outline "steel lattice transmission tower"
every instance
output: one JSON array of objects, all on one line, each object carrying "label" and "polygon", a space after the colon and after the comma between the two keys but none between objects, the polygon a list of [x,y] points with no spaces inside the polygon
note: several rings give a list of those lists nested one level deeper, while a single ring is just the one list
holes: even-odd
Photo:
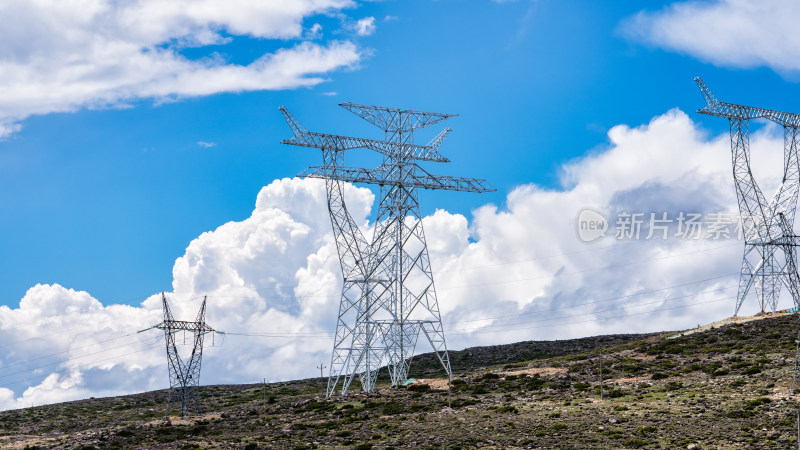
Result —
[{"label": "steel lattice transmission tower", "polygon": [[[776,310],[782,283],[794,293],[790,278],[789,263],[792,255],[786,253],[786,247],[778,244],[784,235],[784,227],[792,230],[800,186],[800,161],[798,157],[798,129],[800,125],[800,115],[722,102],[717,99],[699,76],[696,80],[706,102],[706,107],[697,112],[729,119],[734,180],[745,243],[740,279],[734,315],[738,315],[739,309],[754,284],[761,311]],[[768,202],[755,180],[750,167],[749,120],[763,118],[774,122],[784,127],[784,164],[782,182],[774,197]]]},{"label": "steel lattice transmission tower", "polygon": [[[341,105],[385,132],[383,141],[311,132],[304,128],[285,107],[280,108],[294,136],[282,143],[320,149],[323,154],[323,165],[310,167],[297,176],[325,179],[328,206],[343,275],[343,286],[326,395],[332,396],[341,380],[342,396],[346,393],[354,377],[358,374],[364,391],[371,391],[377,378],[378,369],[386,363],[393,386],[405,382],[418,338],[422,333],[430,344],[448,375],[452,374],[420,212],[419,189],[434,189],[473,192],[487,192],[495,190],[483,179],[432,175],[418,165],[421,161],[450,162],[437,151],[450,129],[445,129],[426,145],[414,145],[414,131],[450,118],[454,115],[348,103]],[[362,183],[380,186],[379,205],[371,239],[367,239],[347,211],[343,196],[343,182]],[[382,164],[373,169],[347,167],[343,165],[344,151],[358,148],[370,149],[382,155]]]},{"label": "steel lattice transmission tower", "polygon": [[[205,334],[214,333],[222,334],[205,323],[206,305],[205,296],[195,321],[180,321],[174,319],[169,307],[165,294],[162,292],[163,316],[163,321],[153,327],[164,331],[168,362],[170,386],[165,415],[167,419],[171,407],[174,402],[179,401],[181,409],[181,417],[187,417],[190,407],[196,412],[200,412],[200,404],[198,400],[196,391],[199,383],[204,338]],[[191,355],[187,359],[181,358],[176,345],[176,334],[181,331],[187,333],[191,333],[193,344]]]},{"label": "steel lattice transmission tower", "polygon": [[[800,312],[800,272],[798,272],[798,266],[797,247],[800,247],[800,236],[795,234],[785,215],[782,212],[778,214],[778,221],[781,231],[781,236],[774,240],[773,243],[781,248],[785,255],[786,259],[786,267],[788,282],[788,287],[794,303],[795,312]],[[800,329],[796,343],[796,355],[793,380],[792,393],[797,388],[798,376],[800,372]]]}]

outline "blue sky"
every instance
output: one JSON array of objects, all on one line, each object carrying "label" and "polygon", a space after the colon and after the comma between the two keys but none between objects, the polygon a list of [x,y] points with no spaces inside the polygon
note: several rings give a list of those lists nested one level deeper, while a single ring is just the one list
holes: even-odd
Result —
[{"label": "blue sky", "polygon": [[[166,102],[153,98],[133,99],[128,106],[35,115],[20,121],[22,128],[0,143],[0,233],[7,238],[0,241],[0,304],[13,305],[36,283],[57,283],[93,293],[105,302],[137,303],[155,291],[170,289],[172,265],[193,238],[228,221],[244,219],[251,211],[257,190],[274,179],[291,176],[319,160],[318,152],[279,145],[289,133],[276,107],[286,104],[310,129],[324,132],[379,136],[336,104],[349,101],[460,114],[445,125],[455,129],[443,149],[453,162],[430,169],[438,173],[487,178],[498,190],[494,194],[424,193],[425,213],[445,203],[450,211],[466,214],[486,202],[502,204],[508,191],[527,182],[558,189],[560,164],[607,145],[606,131],[620,122],[636,126],[674,107],[691,112],[702,104],[691,78],[702,74],[722,98],[791,109],[799,87],[766,68],[730,70],[627,38],[619,23],[642,10],[642,2],[529,1],[417,1],[366,2],[341,11],[346,18],[317,14],[303,19],[303,27],[322,24],[322,41],[344,39],[355,41],[364,55],[355,67],[323,74],[326,81],[311,87],[284,90],[221,93]],[[232,43],[181,50],[189,58],[203,58],[215,51],[231,63],[245,64],[292,41],[230,35]],[[342,23],[374,16],[375,32],[368,36],[357,36]],[[720,131],[726,124],[702,118],[704,126]],[[647,2],[648,10],[660,10],[667,2]],[[197,142],[214,143],[208,149]]]},{"label": "blue sky", "polygon": [[[176,316],[194,315],[198,296],[209,295],[209,323],[230,332],[281,332],[280,337],[228,338],[226,352],[209,351],[203,383],[235,383],[314,376],[316,364],[329,358],[340,285],[339,269],[320,183],[289,179],[322,159],[318,151],[279,144],[291,134],[277,108],[284,104],[312,131],[380,138],[379,131],[336,105],[345,101],[460,114],[419,134],[422,143],[448,125],[453,131],[440,151],[453,162],[425,166],[433,173],[485,178],[498,189],[485,195],[426,191],[422,195],[425,228],[450,348],[594,334],[682,329],[732,314],[742,242],[685,239],[581,242],[574,229],[577,212],[588,206],[600,211],[736,212],[726,121],[693,113],[704,104],[693,78],[701,75],[723,101],[797,112],[800,89],[800,3],[721,0],[644,2],[439,0],[387,1],[328,0],[249,2],[241,0],[108,1],[12,0],[0,7],[0,224],[0,343],[0,364],[24,365],[37,375],[17,381],[0,370],[0,409],[164,387],[163,348],[134,340],[138,354],[84,364],[86,340],[117,339],[160,320],[159,291],[169,293]],[[753,124],[753,166],[768,197],[777,185],[783,148],[781,129]],[[364,220],[373,199],[368,190],[348,187],[348,204],[355,220]],[[345,159],[353,164],[378,164],[375,155],[354,152]],[[47,371],[33,364],[56,350],[64,352]],[[750,300],[742,312],[756,312]]]}]

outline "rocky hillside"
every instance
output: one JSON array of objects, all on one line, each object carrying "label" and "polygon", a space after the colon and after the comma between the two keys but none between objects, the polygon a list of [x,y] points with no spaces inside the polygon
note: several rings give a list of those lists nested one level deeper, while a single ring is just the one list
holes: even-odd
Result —
[{"label": "rocky hillside", "polygon": [[415,357],[411,373],[418,381],[406,388],[389,388],[383,378],[378,393],[363,394],[354,389],[351,395],[326,400],[323,395],[324,379],[313,379],[264,385],[207,386],[200,389],[206,413],[184,420],[174,417],[162,421],[166,390],[121,397],[85,400],[0,413],[0,448],[354,448],[365,449],[412,448],[788,448],[797,446],[797,398],[791,392],[798,319],[792,314],[710,328],[676,338],[674,333],[647,335],[622,335],[549,342],[523,342],[510,345],[472,348],[451,354],[456,375],[450,393],[432,354]]}]

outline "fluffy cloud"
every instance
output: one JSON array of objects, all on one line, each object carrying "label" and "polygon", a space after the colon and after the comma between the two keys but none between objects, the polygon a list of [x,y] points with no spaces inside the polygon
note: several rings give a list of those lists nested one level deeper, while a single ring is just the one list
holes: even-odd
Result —
[{"label": "fluffy cloud", "polygon": [[642,12],[622,23],[622,30],[631,37],[667,49],[689,54],[700,59],[717,65],[731,67],[752,67],[765,66],[782,73],[797,73],[800,68],[800,37],[796,32],[796,24],[800,16],[800,4],[791,0],[779,0],[766,2],[755,0],[717,0],[711,2],[689,1],[675,3],[658,12]]},{"label": "fluffy cloud", "polygon": [[[617,126],[610,131],[607,149],[563,166],[560,190],[527,185],[512,190],[504,206],[486,205],[476,210],[472,219],[442,209],[423,219],[450,349],[534,339],[567,338],[597,334],[681,329],[727,317],[732,314],[742,245],[737,239],[646,239],[646,223],[639,240],[614,239],[615,218],[620,212],[666,213],[674,220],[680,212],[735,212],[736,204],[730,172],[728,135],[709,137],[684,113],[674,109],[640,127]],[[330,228],[323,183],[318,180],[283,179],[261,189],[252,216],[240,222],[229,222],[194,239],[173,267],[173,292],[168,294],[176,318],[194,318],[203,295],[208,297],[207,323],[229,333],[204,352],[203,383],[239,383],[315,376],[315,365],[329,360],[341,279],[338,259]],[[0,408],[12,408],[76,398],[164,388],[167,382],[163,344],[156,329],[137,335],[136,331],[161,321],[160,297],[156,294],[137,307],[104,304],[87,294],[52,285],[38,285],[30,289],[17,308],[0,308]],[[754,170],[767,194],[773,191],[782,171],[782,135],[769,125],[751,134]],[[583,207],[593,207],[611,220],[609,236],[588,244],[578,239],[575,217]],[[369,189],[347,186],[346,195],[350,213],[364,228],[375,197]],[[750,300],[741,313],[755,312],[756,302]],[[417,351],[429,350],[421,341]]]},{"label": "fluffy cloud", "polygon": [[351,41],[332,41],[323,45],[308,41],[285,45],[272,53],[267,53],[245,65],[230,63],[217,53],[203,59],[189,59],[180,53],[185,48],[227,44],[236,38],[285,39],[319,38],[321,28],[317,23],[304,32],[303,19],[316,14],[336,12],[355,5],[351,0],[292,0],[268,2],[201,0],[115,2],[110,0],[13,0],[0,3],[0,19],[4,24],[0,37],[0,88],[4,93],[0,103],[0,138],[17,130],[19,121],[31,115],[70,111],[82,108],[117,106],[143,98],[170,99],[239,91],[288,89],[319,84],[328,72],[357,64],[361,57],[359,48]]},{"label": "fluffy cloud", "polygon": [[[184,256],[175,260],[173,292],[167,294],[175,319],[193,320],[204,296],[208,298],[207,320],[211,326],[230,334],[209,336],[217,347],[206,348],[204,367],[216,367],[203,372],[203,383],[234,383],[242,380],[285,379],[309,374],[298,364],[299,358],[318,362],[329,358],[328,334],[335,323],[340,274],[327,211],[324,184],[319,180],[275,180],[259,193],[252,216],[240,222],[229,222],[196,238],[189,245]],[[16,309],[0,306],[0,395],[0,410],[86,397],[164,388],[167,379],[163,341],[158,330],[137,332],[162,321],[160,294],[150,297],[139,306],[111,305],[105,306],[85,292],[79,292],[56,285],[37,285],[29,290]],[[367,188],[346,187],[349,211],[364,225],[374,197]],[[271,337],[245,336],[241,335],[268,333]]]},{"label": "fluffy cloud", "polygon": [[[160,380],[145,371],[163,356],[163,349],[155,346],[154,335],[145,337],[136,332],[146,324],[155,324],[161,319],[160,304],[156,297],[147,300],[139,307],[120,305],[105,306],[85,292],[79,292],[56,285],[36,285],[29,290],[20,302],[19,308],[0,307],[0,373],[0,408],[6,409],[80,398],[92,395],[114,395],[132,391],[160,387]],[[116,372],[115,383],[90,382]]]},{"label": "fluffy cloud", "polygon": [[[680,212],[736,212],[736,205],[730,173],[729,144],[725,135],[709,141],[685,114],[675,109],[636,129],[618,125],[609,132],[609,149],[563,167],[561,190],[546,190],[534,185],[520,186],[508,195],[506,208],[501,209],[489,204],[477,210],[469,230],[471,242],[461,238],[461,246],[451,244],[432,254],[443,309],[451,330],[450,339],[454,347],[528,339],[561,338],[597,334],[676,329],[725,317],[732,312],[733,299],[703,304],[707,301],[735,294],[735,290],[714,291],[735,285],[736,277],[716,278],[735,272],[742,249],[741,241],[724,240],[646,239],[649,214],[666,212],[673,221]],[[752,138],[753,153],[759,156],[759,174],[770,180],[780,174],[782,142],[769,127]],[[610,222],[610,236],[593,243],[584,243],[577,237],[576,216],[586,206],[604,212]],[[643,212],[645,221],[640,241],[613,239],[616,217],[622,212]],[[462,232],[468,229],[460,218],[444,213],[427,218],[431,223],[460,221]],[[633,294],[707,279],[711,280],[638,296]],[[768,193],[775,182],[762,184]],[[707,290],[713,293],[687,297]],[[449,240],[458,232],[447,231]],[[448,228],[438,223],[432,229]]]},{"label": "fluffy cloud", "polygon": [[376,31],[375,18],[373,17],[365,17],[365,18],[358,20],[355,25],[355,30],[358,36],[368,36],[372,34]]}]

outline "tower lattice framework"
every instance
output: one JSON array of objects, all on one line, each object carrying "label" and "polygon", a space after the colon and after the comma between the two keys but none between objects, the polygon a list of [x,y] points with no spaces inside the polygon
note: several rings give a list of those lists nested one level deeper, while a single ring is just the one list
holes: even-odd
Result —
[{"label": "tower lattice framework", "polygon": [[[706,102],[706,107],[697,112],[729,119],[734,180],[745,245],[734,316],[738,314],[745,298],[754,286],[761,312],[776,311],[782,284],[787,286],[797,302],[796,287],[791,284],[793,276],[789,267],[794,261],[793,254],[787,253],[790,246],[780,245],[787,231],[793,228],[800,184],[800,160],[798,156],[798,129],[800,125],[800,115],[796,114],[734,104],[719,101],[700,77],[694,78]],[[784,161],[782,182],[772,199],[767,202],[752,173],[750,165],[749,121],[760,117],[775,122],[784,128]]]},{"label": "tower lattice framework", "polygon": [[[169,412],[173,403],[180,402],[181,417],[186,417],[189,413],[190,409],[198,413],[201,412],[201,406],[196,392],[199,384],[204,338],[205,334],[216,333],[214,329],[205,323],[206,305],[205,296],[195,321],[182,321],[174,319],[165,295],[162,292],[163,321],[153,327],[164,331],[168,363],[170,386],[165,414],[165,418],[169,416]],[[193,348],[189,357],[184,359],[179,353],[176,343],[176,335],[181,331],[191,334]]]},{"label": "tower lattice framework", "polygon": [[[280,108],[294,135],[282,143],[321,149],[323,154],[323,165],[310,167],[297,176],[325,179],[328,207],[343,273],[343,286],[326,395],[332,396],[341,380],[341,394],[345,395],[354,377],[358,376],[365,391],[372,391],[380,367],[386,363],[393,386],[407,381],[410,359],[413,355],[420,334],[425,336],[448,375],[452,374],[420,212],[419,189],[435,189],[474,192],[486,192],[494,190],[484,179],[432,175],[419,166],[419,161],[450,162],[437,151],[450,130],[446,129],[426,145],[414,144],[413,131],[449,119],[454,115],[348,103],[339,104],[384,131],[384,141],[309,132],[284,107]],[[347,211],[343,196],[343,182],[362,183],[380,186],[379,205],[371,239],[367,239]],[[382,163],[375,169],[347,167],[343,164],[344,151],[357,148],[369,149],[382,155]]]},{"label": "tower lattice framework", "polygon": [[[800,236],[795,234],[784,213],[779,212],[777,220],[781,230],[781,236],[772,242],[781,248],[785,255],[786,259],[786,267],[788,282],[788,287],[793,300],[795,313],[800,317],[800,272],[798,272],[798,267],[797,248],[800,247]],[[795,392],[798,382],[798,376],[800,373],[800,330],[799,328],[796,343],[796,355],[794,369],[792,391],[790,392]]]}]

